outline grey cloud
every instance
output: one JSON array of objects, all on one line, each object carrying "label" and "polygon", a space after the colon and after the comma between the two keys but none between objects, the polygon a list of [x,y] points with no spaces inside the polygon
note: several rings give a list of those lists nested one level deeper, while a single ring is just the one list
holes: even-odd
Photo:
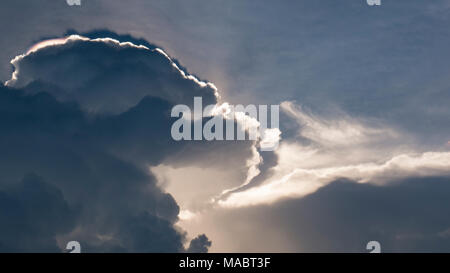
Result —
[{"label": "grey cloud", "polygon": [[[296,240],[300,248],[307,251],[356,252],[365,252],[365,243],[373,239],[381,242],[384,252],[450,252],[450,237],[445,236],[450,227],[450,222],[448,218],[449,211],[450,181],[449,177],[432,177],[430,178],[412,178],[398,182],[388,186],[379,187],[348,182],[337,182],[302,200],[285,202],[276,208],[280,214],[280,220],[288,221],[288,217],[295,215],[290,221],[289,232],[299,235]],[[314,215],[307,211],[314,211]]]},{"label": "grey cloud", "polygon": [[[147,169],[148,164],[158,164],[182,147],[184,143],[175,143],[170,136],[170,110],[176,100],[191,99],[196,94],[206,94],[206,98],[215,102],[215,96],[211,89],[200,87],[195,83],[182,77],[163,56],[156,52],[152,70],[133,63],[134,73],[147,74],[147,87],[154,81],[159,81],[149,95],[143,86],[130,84],[125,91],[116,89],[118,95],[134,97],[120,113],[95,115],[86,110],[82,97],[64,97],[68,90],[77,93],[81,89],[71,89],[79,83],[77,78],[96,76],[95,85],[92,81],[82,82],[81,86],[95,92],[96,88],[103,93],[97,103],[106,103],[108,89],[100,83],[113,79],[85,73],[87,68],[76,60],[64,62],[54,56],[61,51],[54,47],[45,49],[43,55],[36,51],[36,59],[23,65],[25,74],[19,74],[18,81],[28,78],[24,90],[0,87],[0,145],[2,152],[0,157],[2,178],[1,189],[6,189],[26,173],[32,172],[41,176],[63,196],[64,202],[51,201],[54,195],[28,196],[54,204],[55,213],[63,213],[69,218],[64,229],[58,229],[58,223],[48,222],[43,214],[42,224],[53,225],[43,237],[15,233],[3,225],[1,243],[2,251],[58,251],[68,240],[79,240],[87,252],[171,252],[184,251],[185,234],[173,226],[178,219],[179,208],[172,196],[162,191],[156,184],[156,180]],[[128,48],[125,55],[115,55],[121,48],[104,43],[90,45],[76,43],[63,50],[65,54],[80,57],[84,54],[97,59],[93,66],[99,65],[97,73],[108,72],[114,73],[115,69],[127,68],[126,57],[141,53],[135,48]],[[66,69],[75,80],[61,81],[51,73]],[[4,210],[23,206],[12,198],[3,197]],[[100,62],[110,57],[109,61],[118,62],[119,66],[105,67]],[[16,244],[7,238],[22,236],[24,241]],[[27,221],[26,215],[18,213],[16,221]],[[30,211],[38,216],[42,213],[35,207],[30,207]],[[104,50],[113,56],[99,56]],[[63,211],[77,211],[76,217]],[[23,228],[39,228],[39,223]],[[172,89],[161,87],[172,85]],[[22,223],[11,222],[14,226]],[[89,88],[87,82],[93,84]]]},{"label": "grey cloud", "polygon": [[[259,206],[219,212],[213,219],[220,225],[226,222],[243,223],[229,226],[233,235],[243,238],[245,248],[240,251],[289,251],[312,252],[367,252],[366,245],[370,240],[380,241],[383,252],[450,252],[449,219],[450,177],[429,177],[427,178],[410,178],[399,181],[393,181],[385,186],[377,186],[369,184],[362,184],[346,180],[338,180],[303,198],[284,200],[270,206]],[[243,224],[250,221],[256,229],[249,231]],[[284,242],[281,246],[275,243]]]},{"label": "grey cloud", "polygon": [[[29,240],[20,245],[3,239],[1,243],[6,251],[27,251],[36,252],[57,250],[60,245],[52,244],[57,240],[62,243],[72,240],[78,240],[84,245],[86,251],[165,251],[174,252],[183,250],[184,235],[176,230],[173,225],[177,220],[179,209],[174,199],[157,187],[153,176],[134,165],[110,154],[88,132],[89,122],[76,103],[60,103],[49,94],[44,93],[28,96],[19,90],[1,89],[1,145],[2,153],[0,157],[2,178],[1,188],[8,188],[25,173],[32,172],[42,176],[46,181],[60,190],[66,202],[51,201],[52,195],[38,194],[34,196],[25,196],[28,202],[52,202],[55,219],[68,216],[72,222],[62,230],[57,225],[50,227],[53,222],[48,223],[49,234],[45,237],[36,236],[31,233],[14,235],[14,231],[2,225],[3,238],[22,237]],[[42,221],[46,221],[45,211],[40,211],[38,206],[31,206],[28,210]],[[67,207],[78,212],[77,218],[71,217],[63,210]],[[131,230],[127,223],[133,223],[140,232]],[[26,215],[18,214],[18,221],[26,221]],[[33,228],[39,228],[39,221],[28,224]],[[7,210],[11,207],[5,198],[3,209]],[[8,222],[7,214],[2,214],[2,222]],[[11,224],[20,227],[20,222]],[[147,239],[138,237],[145,234]]]},{"label": "grey cloud", "polygon": [[0,252],[32,252],[38,250],[42,252],[55,252],[59,251],[56,240],[56,235],[70,231],[77,220],[78,214],[77,210],[70,207],[59,188],[44,181],[42,178],[32,174],[28,174],[19,183],[15,183],[0,191],[0,213],[2,221],[0,236]]},{"label": "grey cloud", "polygon": [[[0,149],[0,170],[4,181],[16,181],[29,171],[38,174],[61,191],[69,208],[77,211],[78,215],[68,230],[54,232],[49,243],[51,251],[64,247],[64,241],[79,240],[87,252],[169,252],[184,251],[185,233],[173,226],[178,220],[179,207],[171,195],[163,192],[148,167],[164,163],[175,166],[204,165],[218,169],[232,169],[245,179],[247,170],[246,160],[252,156],[252,141],[231,142],[178,142],[171,140],[170,129],[173,122],[169,112],[175,103],[191,104],[195,95],[202,95],[205,103],[216,103],[215,90],[212,85],[201,84],[176,69],[171,61],[160,52],[139,48],[129,44],[119,44],[115,41],[105,39],[96,41],[75,40],[62,45],[45,47],[18,58],[17,67],[18,71],[10,85],[15,87],[0,87]],[[28,245],[14,247],[6,241],[3,249],[38,252],[47,249],[31,240]],[[201,236],[192,242],[191,251],[205,252],[210,245],[206,236]],[[113,38],[125,39],[125,36],[115,35],[109,32]],[[142,42],[147,46],[152,47],[148,42]],[[0,184],[1,189],[7,184]]]},{"label": "grey cloud", "polygon": [[212,243],[205,234],[202,234],[191,240],[190,244],[187,250],[187,252],[192,253],[205,253],[209,250],[208,249],[212,244]]}]

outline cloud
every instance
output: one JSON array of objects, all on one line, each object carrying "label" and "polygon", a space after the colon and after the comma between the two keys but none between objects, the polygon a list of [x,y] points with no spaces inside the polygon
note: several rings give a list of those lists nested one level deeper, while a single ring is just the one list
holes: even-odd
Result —
[{"label": "cloud", "polygon": [[212,244],[212,242],[208,240],[208,238],[203,234],[191,240],[188,250],[187,248],[187,252],[192,253],[205,253],[209,250],[208,249]]},{"label": "cloud", "polygon": [[218,201],[221,206],[242,206],[268,203],[272,203],[280,199],[286,198],[301,197],[312,193],[321,187],[341,177],[355,180],[360,183],[387,183],[390,179],[410,177],[424,177],[438,175],[450,175],[450,153],[433,153],[431,152],[418,155],[399,155],[381,164],[371,163],[338,167],[334,167],[311,169],[307,169],[297,168],[280,178],[270,179],[264,184],[241,192],[236,192],[224,200]]},{"label": "cloud", "polygon": [[[101,38],[91,39],[77,35],[73,35],[66,38],[46,40],[35,45],[25,54],[17,56],[11,62],[15,69],[11,79],[6,82],[7,86],[22,88],[33,82],[44,83],[46,90],[62,101],[75,100],[87,111],[97,113],[120,113],[135,105],[146,96],[151,96],[161,98],[175,104],[183,104],[192,105],[194,96],[202,96],[206,104],[215,104],[218,95],[216,87],[211,83],[201,81],[180,69],[161,48],[151,49],[143,45],[136,45],[130,42],[123,42],[110,38]],[[190,92],[179,91],[189,88]]]},{"label": "cloud", "polygon": [[422,177],[446,175],[450,175],[450,153],[444,150],[438,151],[422,151],[416,147],[413,138],[400,131],[381,124],[372,124],[363,120],[357,120],[344,115],[332,118],[323,117],[312,114],[289,102],[282,103],[282,109],[287,113],[291,120],[297,122],[299,126],[298,134],[283,142],[275,153],[277,157],[277,164],[270,167],[271,175],[265,177],[264,182],[252,183],[254,187],[246,187],[222,197],[217,201],[220,206],[229,207],[237,207],[262,204],[270,204],[284,198],[300,197],[313,193],[318,189],[337,179],[344,178],[363,183],[373,183],[382,184],[394,179],[400,179],[410,177]]},{"label": "cloud", "polygon": [[[69,206],[60,189],[44,181],[42,178],[35,175],[29,174],[24,177],[19,183],[15,183],[0,191],[0,208],[2,221],[2,225],[0,235],[0,252],[32,252],[38,250],[42,252],[58,252],[56,237],[58,234],[69,232],[77,220],[78,214],[77,210]],[[6,182],[2,180],[2,185]]]},{"label": "cloud", "polygon": [[311,113],[289,101],[287,101],[280,104],[285,113],[291,117],[301,128],[299,134],[303,138],[312,141],[317,144],[329,148],[335,147],[340,148],[351,146],[351,147],[366,145],[376,140],[381,141],[388,139],[398,138],[398,133],[391,129],[386,127],[380,127],[378,128],[367,125],[358,120],[347,115],[342,115],[336,119],[319,117]]},{"label": "cloud", "polygon": [[[190,222],[192,230],[201,227],[212,236],[215,244],[221,244],[221,251],[269,252],[367,252],[366,243],[375,240],[380,242],[382,252],[450,252],[449,220],[446,216],[449,212],[448,199],[450,195],[450,176],[437,177],[409,178],[391,181],[383,186],[342,179],[332,182],[313,193],[302,198],[284,199],[270,205],[249,206],[236,209],[217,209],[202,216],[198,223]],[[226,232],[214,230],[214,226],[227,226]],[[232,239],[237,237],[242,238],[238,241]]]},{"label": "cloud", "polygon": [[[446,217],[450,183],[448,176],[442,177],[410,178],[394,181],[383,187],[373,185],[342,181],[335,182],[313,194],[300,200],[292,200],[281,203],[274,209],[283,215],[279,218],[291,223],[286,225],[294,239],[304,251],[359,252],[365,252],[365,243],[371,240],[378,240],[382,245],[382,252],[448,252],[450,248],[450,238],[446,235],[450,227],[450,223]],[[314,211],[314,216],[307,211]],[[295,218],[288,215],[295,214]]]},{"label": "cloud", "polygon": [[[128,251],[132,252],[151,251],[179,251],[183,250],[184,235],[173,226],[177,219],[179,208],[174,199],[156,186],[156,181],[152,175],[143,171],[138,167],[115,156],[108,152],[104,145],[99,145],[100,138],[88,131],[92,124],[75,103],[61,103],[49,94],[24,95],[23,91],[0,88],[1,132],[1,148],[3,152],[0,157],[2,177],[0,188],[6,188],[29,172],[35,173],[59,190],[64,197],[65,202],[56,203],[51,201],[52,195],[29,196],[43,203],[52,202],[53,210],[77,210],[77,217],[71,217],[73,222],[63,230],[57,229],[57,225],[49,230],[55,232],[43,238],[44,242],[39,244],[40,236],[27,237],[28,241],[21,245],[14,245],[13,242],[2,241],[5,250],[40,252],[63,249],[65,243],[71,240],[79,240],[85,251]],[[28,212],[38,217],[46,215],[36,206],[31,206]],[[3,225],[0,233],[8,237],[16,237]],[[140,232],[128,229],[132,222]],[[140,238],[145,233],[148,239]],[[19,219],[26,216],[18,214]],[[61,217],[68,213],[61,212]],[[9,221],[5,217],[2,222]],[[134,243],[141,240],[142,244]]]},{"label": "cloud", "polygon": [[[229,107],[227,103],[220,104],[218,92],[214,85],[189,74],[164,52],[145,41],[131,38],[132,42],[124,42],[125,36],[108,32],[113,38],[99,38],[101,32],[88,34],[91,38],[77,35],[43,41],[33,46],[25,53],[12,60],[15,70],[10,81],[1,89],[0,118],[2,128],[3,154],[0,158],[2,177],[15,182],[27,172],[34,172],[60,189],[70,206],[80,212],[71,230],[54,234],[60,250],[68,240],[81,241],[85,252],[169,252],[184,251],[183,244],[193,236],[177,228],[180,212],[192,211],[191,219],[210,205],[213,197],[247,186],[256,177],[261,178],[267,170],[273,153],[260,154],[257,149],[258,141],[207,141],[177,142],[170,137],[170,130],[173,120],[170,116],[170,110],[176,103],[192,104],[194,96],[202,95],[205,103],[216,104],[216,110]],[[204,251],[210,246],[203,236],[194,240],[191,251]],[[238,127],[248,129],[248,125],[257,126],[258,122],[240,114],[236,122]],[[162,189],[168,189],[181,203],[181,210],[176,200]],[[187,194],[189,182],[193,195]],[[273,137],[279,138],[279,130]],[[133,44],[140,41],[142,45]]]},{"label": "cloud", "polygon": [[[182,71],[160,50],[152,50],[129,43],[122,43],[109,38],[93,40],[77,36],[41,43],[15,59],[16,71],[8,86],[0,87],[0,119],[1,141],[0,170],[2,174],[0,189],[7,193],[2,200],[5,208],[19,209],[27,204],[21,204],[14,195],[9,197],[9,185],[14,185],[27,173],[35,173],[44,179],[53,194],[39,193],[30,197],[54,205],[52,209],[68,217],[52,223],[37,206],[26,207],[27,212],[17,214],[17,221],[28,221],[28,213],[43,217],[43,224],[50,226],[47,233],[42,236],[22,236],[24,241],[16,245],[9,239],[22,235],[6,226],[0,227],[2,251],[23,251],[38,252],[63,250],[67,241],[76,240],[81,243],[84,251],[91,252],[172,252],[185,251],[186,233],[175,226],[180,209],[173,197],[161,189],[148,166],[161,164],[171,156],[181,158],[178,151],[188,144],[173,141],[170,136],[170,110],[175,103],[187,103],[193,100],[194,95],[204,95],[211,103],[216,103],[216,91],[212,84],[202,82]],[[206,251],[209,245],[206,240],[201,247],[197,241],[207,237],[202,237],[193,243],[199,251]],[[200,153],[206,148],[196,142],[191,149]],[[239,149],[246,147],[250,150],[252,143],[243,143]],[[116,89],[109,90],[111,81],[115,81]],[[245,163],[245,151],[238,154]],[[210,143],[209,148],[221,145]],[[38,222],[36,227],[30,225],[29,229],[39,228]],[[139,75],[133,82],[133,75]]]}]

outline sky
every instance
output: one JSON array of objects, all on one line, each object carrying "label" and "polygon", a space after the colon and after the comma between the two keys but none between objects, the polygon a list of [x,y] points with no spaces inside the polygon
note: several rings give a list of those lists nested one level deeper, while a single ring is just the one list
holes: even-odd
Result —
[{"label": "sky", "polygon": [[[379,241],[383,252],[450,252],[450,246],[450,110],[450,28],[450,3],[445,0],[382,0],[381,6],[368,6],[365,0],[302,0],[298,1],[234,0],[129,0],[81,0],[81,5],[68,5],[65,0],[4,0],[0,5],[0,152],[0,252],[62,252],[69,241],[79,241],[85,252],[366,252],[367,241]],[[171,109],[178,104],[193,106],[194,97],[201,96],[205,105],[211,104],[223,110],[235,104],[280,105],[279,146],[273,151],[261,151],[260,140],[234,141],[175,141],[171,136]],[[237,128],[245,128],[245,119],[236,120]]]}]

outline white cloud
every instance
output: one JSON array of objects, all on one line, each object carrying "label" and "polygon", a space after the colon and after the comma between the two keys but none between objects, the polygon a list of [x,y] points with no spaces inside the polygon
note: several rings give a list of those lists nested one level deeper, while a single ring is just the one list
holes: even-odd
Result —
[{"label": "white cloud", "polygon": [[309,114],[290,102],[282,103],[282,108],[301,125],[299,136],[308,139],[309,143],[305,144],[295,141],[283,141],[276,153],[279,158],[278,165],[272,168],[273,175],[260,185],[236,192],[218,201],[219,205],[225,207],[237,207],[272,203],[285,198],[301,197],[312,193],[321,187],[337,179],[346,178],[362,183],[373,183],[382,184],[388,181],[414,176],[450,175],[450,152],[422,152],[413,150],[412,142],[408,143],[409,138],[391,128],[379,126],[371,127],[363,122],[344,116],[330,120]]}]

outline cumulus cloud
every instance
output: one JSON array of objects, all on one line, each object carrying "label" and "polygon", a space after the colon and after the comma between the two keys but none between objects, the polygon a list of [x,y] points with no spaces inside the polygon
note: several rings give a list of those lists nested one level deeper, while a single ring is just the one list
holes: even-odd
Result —
[{"label": "cumulus cloud", "polygon": [[[26,54],[19,56],[13,60],[16,70],[6,87],[1,87],[0,98],[1,154],[0,158],[2,177],[1,189],[8,193],[8,185],[13,185],[29,172],[35,173],[43,178],[55,194],[49,195],[41,194],[40,198],[55,205],[54,209],[66,214],[68,219],[62,219],[42,237],[26,237],[29,241],[17,246],[5,238],[21,236],[5,226],[0,244],[3,251],[53,251],[64,248],[64,243],[71,240],[81,241],[84,251],[103,252],[183,252],[187,234],[176,226],[180,209],[173,197],[162,190],[148,167],[162,164],[172,158],[178,158],[174,165],[193,164],[188,150],[196,154],[198,163],[223,150],[227,161],[234,152],[233,165],[240,161],[246,162],[252,150],[253,142],[243,142],[233,149],[231,143],[218,144],[214,143],[185,143],[173,141],[170,135],[170,110],[175,103],[191,104],[194,96],[201,95],[208,102],[216,104],[218,96],[214,85],[197,79],[182,70],[162,51],[115,40],[110,38],[92,39],[79,36],[43,42],[31,48]],[[201,236],[192,242],[191,251],[206,251],[210,245],[206,236]],[[22,207],[16,197],[2,198],[6,210],[9,200],[12,207]],[[28,221],[23,213],[18,215],[18,221]],[[40,211],[31,206],[27,210],[39,215]],[[216,167],[224,162],[218,156]]]},{"label": "cumulus cloud", "polygon": [[[211,156],[221,154],[222,161],[226,160],[238,151],[242,154],[241,160],[235,160],[235,167],[252,155],[253,144],[249,141],[240,143],[216,142],[189,143],[189,147],[179,148],[186,143],[174,143],[170,135],[170,126],[173,121],[167,113],[174,104],[181,104],[192,106],[194,96],[202,97],[204,105],[215,105],[220,97],[217,89],[213,83],[201,80],[185,71],[176,60],[172,59],[162,50],[144,40],[139,40],[127,35],[120,35],[104,30],[87,33],[87,37],[74,34],[65,38],[45,40],[31,47],[27,53],[18,56],[11,61],[15,69],[11,79],[6,82],[7,86],[24,89],[26,94],[35,94],[39,92],[49,92],[60,101],[76,101],[81,107],[83,111],[103,117],[96,125],[99,129],[98,135],[104,138],[102,142],[110,145],[109,150],[122,157],[132,160],[139,158],[140,162],[149,162],[156,165],[155,157],[171,157],[171,165],[181,160],[185,163],[188,157],[190,162],[200,161],[205,158],[210,162]],[[118,138],[111,138],[111,132],[122,126],[120,130],[126,139],[130,135],[129,145],[136,145],[133,149],[124,148]],[[150,137],[166,149],[177,152],[174,157],[169,153],[154,153],[152,147],[145,145]],[[152,116],[158,115],[155,121],[145,120],[145,115]],[[100,38],[99,35],[110,34],[113,38]],[[161,103],[155,102],[158,97]],[[133,44],[138,41],[142,44]]]},{"label": "cumulus cloud", "polygon": [[[92,39],[76,35],[72,35],[66,38],[47,40],[34,45],[27,53],[16,57],[11,62],[15,69],[11,79],[5,84],[12,87],[21,88],[33,82],[45,84],[45,89],[62,101],[76,100],[85,110],[96,113],[120,113],[135,105],[146,96],[151,96],[161,98],[176,104],[184,103],[190,106],[193,102],[192,96],[202,96],[206,104],[215,104],[218,95],[216,87],[211,83],[204,82],[191,75],[187,74],[177,66],[163,50],[157,48],[152,49],[142,45],[136,45],[130,42],[123,42],[110,38],[100,38]],[[189,88],[190,92],[183,92],[186,88]]]},{"label": "cumulus cloud", "polygon": [[205,234],[203,234],[191,240],[189,247],[187,250],[187,252],[194,253],[205,253],[207,252],[209,247],[211,246],[212,242],[207,238]]},{"label": "cumulus cloud", "polygon": [[[184,235],[174,228],[179,208],[172,196],[163,192],[157,187],[154,177],[134,165],[108,153],[104,146],[98,144],[98,138],[89,134],[90,122],[75,103],[61,103],[49,94],[24,95],[23,91],[1,88],[1,148],[3,152],[0,158],[2,177],[1,189],[6,190],[27,173],[31,172],[43,177],[48,184],[56,188],[53,192],[60,192],[59,203],[51,199],[55,195],[38,194],[26,197],[29,202],[51,203],[53,207],[49,210],[61,215],[55,217],[55,221],[67,214],[68,219],[64,229],[58,229],[59,222],[55,222],[55,227],[49,228],[47,237],[40,237],[29,234],[28,241],[19,246],[10,241],[2,241],[3,250],[29,251],[33,252],[52,251],[64,248],[64,243],[74,239],[80,241],[86,251],[182,251]],[[26,215],[18,213],[17,217],[22,218],[29,214],[39,217],[46,214],[39,210],[40,206],[28,206]],[[8,237],[20,237],[19,231],[2,226],[2,234]],[[128,223],[135,223],[143,233],[139,233],[128,229]],[[145,232],[149,239],[133,244]],[[76,218],[63,210],[77,210]],[[1,222],[9,222],[5,217]],[[1,216],[7,217],[8,213]]]}]

